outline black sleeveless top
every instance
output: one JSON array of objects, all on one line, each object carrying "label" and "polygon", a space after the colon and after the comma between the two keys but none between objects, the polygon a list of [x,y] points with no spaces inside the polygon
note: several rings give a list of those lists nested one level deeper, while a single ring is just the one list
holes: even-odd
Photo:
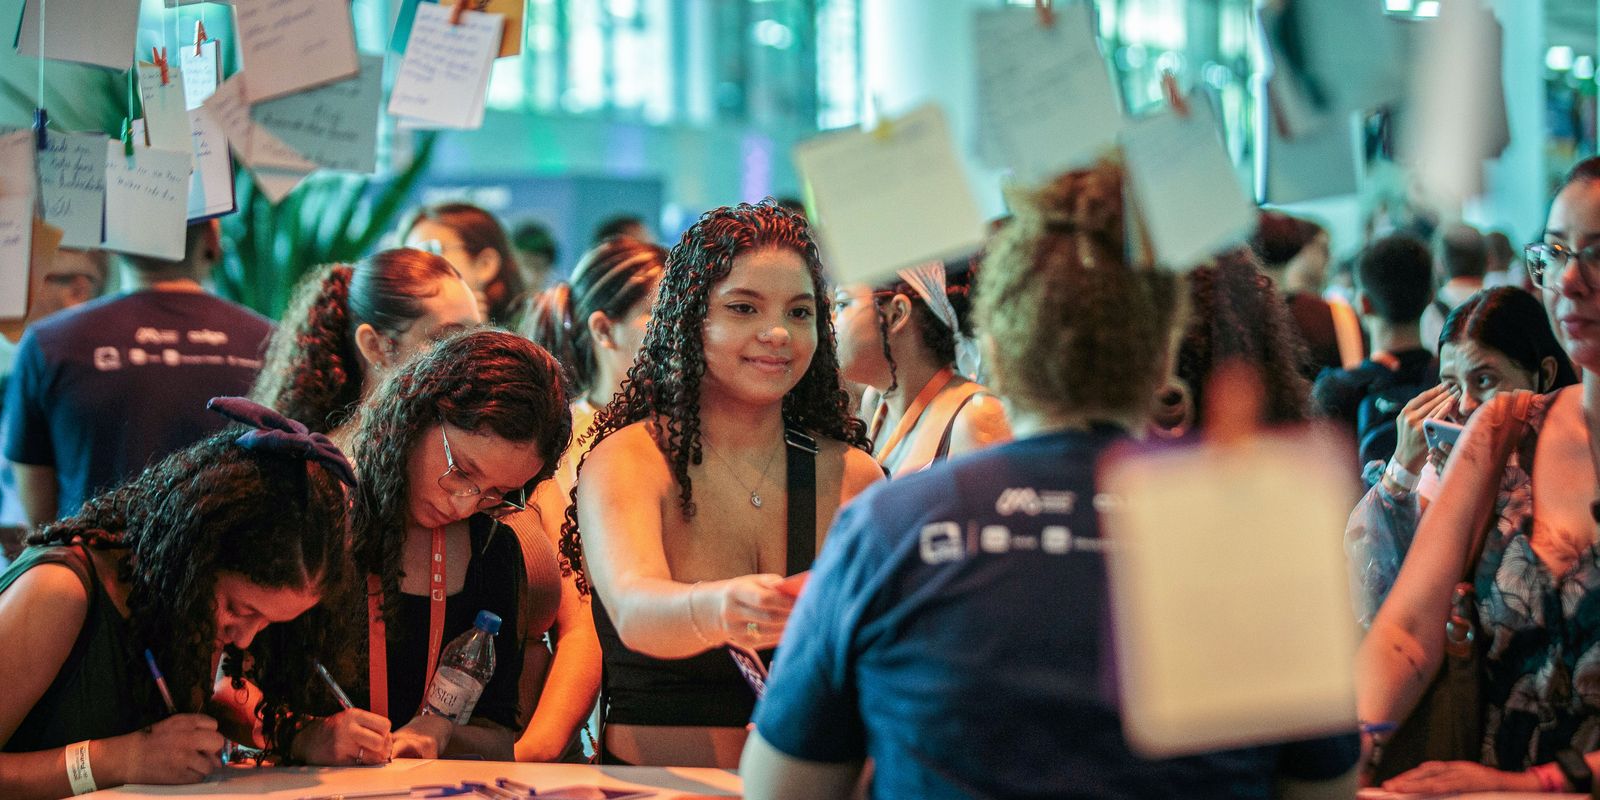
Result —
[{"label": "black sleeveless top", "polygon": [[[721,647],[684,659],[657,659],[629,649],[621,640],[596,592],[591,595],[596,630],[602,649],[601,709],[606,723],[673,726],[743,727],[750,722],[756,699],[727,650]],[[815,469],[816,441],[793,428],[786,430],[787,532],[787,575],[807,570],[815,556]],[[760,654],[770,665],[772,650]]]},{"label": "black sleeveless top", "polygon": [[121,616],[96,575],[94,562],[80,545],[28,548],[0,577],[0,592],[6,591],[25,571],[43,564],[61,564],[70,567],[84,584],[90,598],[83,624],[69,654],[43,695],[38,699],[0,751],[21,753],[52,749],[88,739],[101,739],[133,732],[168,716],[127,620]]}]

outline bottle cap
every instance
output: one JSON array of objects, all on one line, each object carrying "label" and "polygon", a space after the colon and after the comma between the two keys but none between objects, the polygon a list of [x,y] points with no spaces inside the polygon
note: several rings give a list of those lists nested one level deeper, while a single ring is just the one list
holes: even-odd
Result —
[{"label": "bottle cap", "polygon": [[501,626],[502,622],[501,618],[497,615],[487,610],[480,610],[474,622],[475,627],[485,631],[492,635],[497,634]]}]

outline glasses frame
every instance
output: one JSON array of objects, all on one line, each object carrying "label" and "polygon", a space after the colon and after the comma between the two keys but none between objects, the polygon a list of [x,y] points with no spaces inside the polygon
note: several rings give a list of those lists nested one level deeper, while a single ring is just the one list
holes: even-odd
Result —
[{"label": "glasses frame", "polygon": [[[1578,277],[1587,290],[1593,291],[1600,288],[1600,246],[1593,246],[1574,251],[1562,245],[1539,242],[1526,245],[1523,249],[1523,262],[1525,270],[1535,286],[1544,292],[1559,293],[1561,289],[1560,283],[1565,272],[1575,258],[1578,265]],[[1546,259],[1540,251],[1548,251],[1551,257],[1560,259],[1560,264],[1554,271],[1554,281],[1546,282],[1547,270],[1541,263]]]},{"label": "glasses frame", "polygon": [[[452,450],[442,419],[440,424],[441,436],[448,468],[435,479],[440,488],[453,497],[479,497],[477,504],[477,511],[497,520],[514,513],[526,510],[526,498],[513,498],[507,495],[481,489],[454,461]],[[453,475],[463,484],[463,488],[455,489],[446,484],[446,479]]]}]

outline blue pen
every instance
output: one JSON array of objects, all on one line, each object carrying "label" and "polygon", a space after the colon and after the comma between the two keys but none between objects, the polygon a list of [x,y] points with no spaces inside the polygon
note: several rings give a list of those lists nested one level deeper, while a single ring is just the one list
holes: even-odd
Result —
[{"label": "blue pen", "polygon": [[1382,721],[1380,722],[1363,722],[1359,724],[1359,728],[1360,733],[1371,735],[1375,735],[1392,733],[1398,729],[1398,723],[1391,721]]},{"label": "blue pen", "polygon": [[146,649],[144,653],[147,664],[151,672],[157,687],[165,703],[167,709],[170,714],[176,714],[177,710],[169,689],[163,675],[157,665],[153,653],[150,649]]}]

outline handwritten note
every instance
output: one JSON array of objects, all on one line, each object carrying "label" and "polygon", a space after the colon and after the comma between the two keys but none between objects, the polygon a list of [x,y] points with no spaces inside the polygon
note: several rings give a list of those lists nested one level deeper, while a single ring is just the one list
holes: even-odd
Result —
[{"label": "handwritten note", "polygon": [[234,152],[252,169],[263,168],[309,172],[317,166],[301,156],[270,132],[255,123],[250,113],[250,107],[246,99],[248,92],[245,73],[237,73],[222,84],[204,104],[222,128]]},{"label": "handwritten note", "polygon": [[31,235],[33,228],[33,200],[31,196],[0,196],[0,318],[20,318],[26,315],[30,284]]},{"label": "handwritten note", "polygon": [[184,93],[187,111],[198,108],[216,89],[221,80],[220,41],[213,39],[203,43],[200,48],[200,54],[196,56],[194,47],[186,46],[180,48],[180,66],[184,83]]},{"label": "handwritten note", "polygon": [[145,121],[146,143],[152,148],[182,152],[187,149],[190,132],[182,76],[176,68],[169,66],[167,80],[163,84],[159,67],[141,61],[137,66],[139,89]]},{"label": "handwritten note", "polygon": [[813,200],[816,224],[833,274],[841,282],[872,282],[893,274],[899,268],[969,252],[981,242],[984,230],[983,221],[954,148],[943,112],[936,105],[926,105],[874,132],[855,131],[825,135],[797,145],[794,160]]},{"label": "handwritten note", "polygon": [[[525,35],[525,22],[526,0],[467,0],[467,10],[502,15],[505,19],[498,56],[502,58],[519,54]],[[416,7],[424,0],[401,0],[389,46],[390,52],[402,53],[407,49]],[[453,5],[453,0],[447,0],[447,5]],[[431,3],[439,0],[426,0]]]},{"label": "handwritten note", "polygon": [[251,116],[257,125],[275,135],[298,154],[322,167],[364,173],[373,172],[376,166],[377,129],[382,103],[382,58],[378,56],[361,56],[361,72],[353,78],[252,106]]},{"label": "handwritten note", "polygon": [[1347,514],[1357,495],[1347,469],[1349,445],[1326,431],[1269,434],[1228,447],[1207,445],[1108,459],[1102,471],[1102,494],[1096,500],[1111,549],[1108,565],[1124,726],[1130,744],[1147,757],[1167,757],[1265,742],[1307,738],[1355,728],[1353,663],[1358,629],[1350,613],[1342,544]]},{"label": "handwritten note", "polygon": [[237,36],[244,69],[250,74],[248,102],[253,103],[351,77],[358,69],[350,7],[347,2],[325,2],[321,0],[234,0]]},{"label": "handwritten note", "polygon": [[391,95],[388,112],[393,115],[450,128],[478,128],[482,123],[488,79],[504,24],[501,15],[468,11],[463,14],[461,24],[453,26],[449,20],[451,10],[435,3],[422,3],[417,8],[412,30]]},{"label": "handwritten note", "polygon": [[102,213],[105,195],[106,153],[106,136],[94,133],[65,133],[51,132],[48,138],[48,150],[39,153],[38,164],[42,193],[41,203],[44,219],[63,231],[62,246],[73,248],[96,248],[102,241]]},{"label": "handwritten note", "polygon": [[1166,268],[1181,271],[1190,269],[1210,254],[1249,233],[1256,221],[1256,208],[1245,193],[1222,141],[1215,117],[1208,103],[1190,103],[1190,114],[1186,119],[1168,110],[1126,123],[1121,135],[1135,202],[1152,243],[1156,259]]},{"label": "handwritten note", "polygon": [[979,119],[984,126],[986,162],[995,167],[1010,167],[1021,180],[1042,180],[1066,169],[1093,161],[1098,154],[1115,146],[1121,116],[1109,74],[1094,35],[1091,5],[1071,4],[1058,7],[1054,26],[1041,26],[1034,10],[1017,8],[979,11],[974,18]]},{"label": "handwritten note", "polygon": [[133,157],[125,155],[120,141],[110,140],[107,144],[105,231],[104,249],[155,257],[172,261],[181,260],[184,255],[191,154],[187,151],[177,152],[136,147]]},{"label": "handwritten note", "polygon": [[33,196],[37,182],[35,159],[35,141],[32,131],[25,129],[9,129],[0,129],[0,196]]},{"label": "handwritten note", "polygon": [[[103,0],[48,0],[45,6],[43,58],[93,64],[117,70],[129,70],[133,63],[140,4],[135,2],[107,2]],[[24,0],[22,19],[16,41],[17,53],[27,57],[40,57],[40,0]]]},{"label": "handwritten note", "polygon": [[205,107],[190,110],[189,115],[192,130],[194,170],[191,176],[186,218],[191,222],[233,212],[237,207],[234,184],[233,162],[229,152],[226,135],[220,125]]}]

